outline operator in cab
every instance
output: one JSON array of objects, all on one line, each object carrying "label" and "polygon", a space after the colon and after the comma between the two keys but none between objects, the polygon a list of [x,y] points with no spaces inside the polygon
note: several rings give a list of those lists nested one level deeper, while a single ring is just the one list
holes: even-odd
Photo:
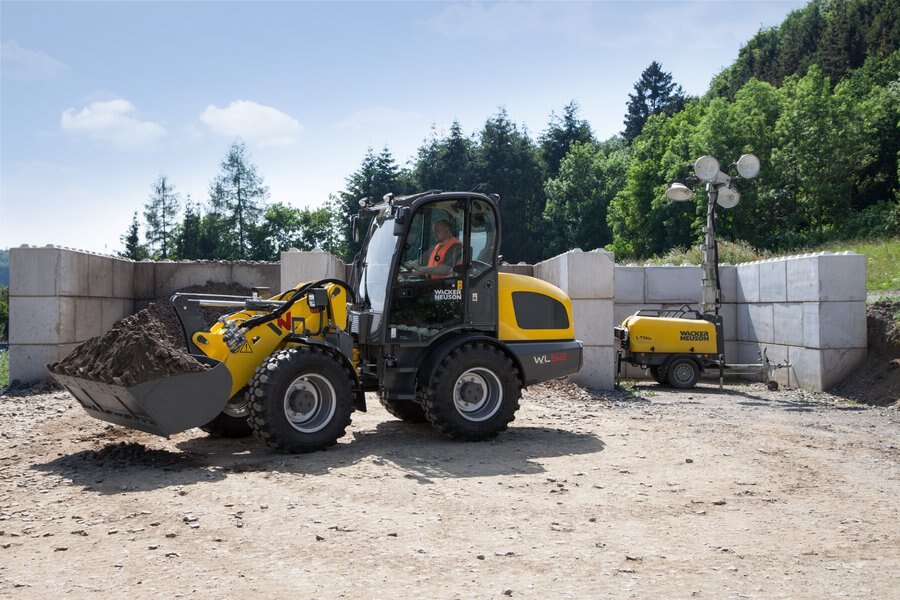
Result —
[{"label": "operator in cab", "polygon": [[425,276],[432,279],[439,279],[453,276],[453,266],[462,262],[462,243],[452,234],[450,222],[445,219],[440,219],[434,223],[433,232],[436,243],[429,253],[427,265],[423,266],[414,261],[407,262],[405,266],[411,270],[413,274]]}]

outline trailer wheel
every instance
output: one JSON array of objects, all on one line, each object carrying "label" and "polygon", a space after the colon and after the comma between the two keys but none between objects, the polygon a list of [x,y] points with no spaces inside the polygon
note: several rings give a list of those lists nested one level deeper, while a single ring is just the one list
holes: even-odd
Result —
[{"label": "trailer wheel", "polygon": [[350,423],[353,409],[353,385],[352,376],[337,357],[324,350],[312,347],[295,347],[278,352],[269,357],[256,371],[250,385],[249,422],[254,436],[276,451],[288,453],[305,453],[324,449],[335,444]]},{"label": "trailer wheel", "polygon": [[422,423],[427,421],[422,405],[412,400],[394,399],[385,399],[379,393],[379,398],[380,402],[387,412],[399,420],[410,423]]},{"label": "trailer wheel", "polygon": [[427,385],[425,401],[423,407],[425,416],[435,429],[453,439],[468,441],[480,441],[494,438],[512,422],[518,409],[521,390],[517,369],[510,359],[498,349],[485,344],[474,343],[461,346],[453,350],[441,361]]},{"label": "trailer wheel", "polygon": [[666,370],[669,384],[678,389],[689,389],[694,387],[699,379],[700,373],[700,368],[696,361],[688,358],[676,358],[670,362]]},{"label": "trailer wheel", "polygon": [[199,429],[213,437],[232,438],[239,438],[251,435],[252,431],[248,421],[249,409],[248,387],[245,387],[231,399],[219,415]]},{"label": "trailer wheel", "polygon": [[661,366],[651,366],[649,369],[651,375],[656,382],[663,385],[668,384],[667,372],[665,366],[659,365]]}]

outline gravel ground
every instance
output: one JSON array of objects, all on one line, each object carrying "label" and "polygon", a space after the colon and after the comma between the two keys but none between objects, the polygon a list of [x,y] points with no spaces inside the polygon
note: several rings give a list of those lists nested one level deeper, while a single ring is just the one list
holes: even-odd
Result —
[{"label": "gravel ground", "polygon": [[738,384],[721,391],[709,384],[684,393],[645,383],[627,391],[600,395],[557,383],[531,387],[511,429],[491,443],[448,442],[428,427],[392,421],[372,396],[368,414],[357,413],[347,435],[332,450],[303,456],[275,455],[252,440],[214,440],[195,430],[164,439],[112,426],[88,417],[66,392],[45,388],[0,399],[0,596],[28,598],[103,596],[329,598],[631,598],[900,598],[900,410],[850,404],[829,395]]}]

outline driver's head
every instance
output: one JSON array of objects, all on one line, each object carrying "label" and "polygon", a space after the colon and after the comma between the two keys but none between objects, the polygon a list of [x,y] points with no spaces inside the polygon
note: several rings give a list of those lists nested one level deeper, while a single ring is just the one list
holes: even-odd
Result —
[{"label": "driver's head", "polygon": [[443,242],[451,237],[451,229],[449,221],[443,219],[436,221],[433,227],[434,238],[439,242]]}]

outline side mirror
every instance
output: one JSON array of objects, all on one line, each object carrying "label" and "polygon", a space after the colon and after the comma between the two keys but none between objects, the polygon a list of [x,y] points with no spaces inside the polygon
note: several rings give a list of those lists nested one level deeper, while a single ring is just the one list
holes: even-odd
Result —
[{"label": "side mirror", "polygon": [[350,216],[350,222],[351,238],[354,243],[360,243],[360,228],[359,219],[358,215],[355,214]]},{"label": "side mirror", "polygon": [[408,222],[410,214],[410,209],[408,206],[398,207],[395,217],[393,235],[398,236],[403,235],[406,223]]}]

